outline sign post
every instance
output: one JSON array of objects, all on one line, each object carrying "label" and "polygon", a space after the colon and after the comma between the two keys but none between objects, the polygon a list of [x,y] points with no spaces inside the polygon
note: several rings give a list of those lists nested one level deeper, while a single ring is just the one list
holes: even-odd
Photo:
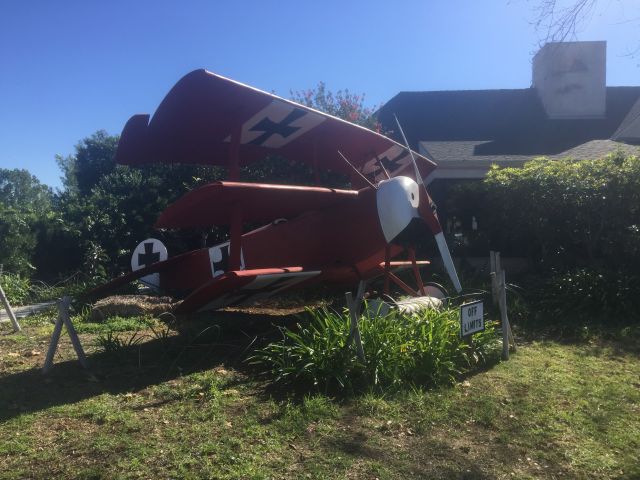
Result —
[{"label": "sign post", "polygon": [[505,271],[501,269],[500,252],[490,251],[490,258],[491,279],[492,287],[492,295],[494,303],[498,305],[501,317],[501,322],[503,346],[502,356],[503,360],[508,360],[510,355],[510,345],[515,352],[517,348],[515,341],[510,325],[507,312],[506,293],[506,280]]}]

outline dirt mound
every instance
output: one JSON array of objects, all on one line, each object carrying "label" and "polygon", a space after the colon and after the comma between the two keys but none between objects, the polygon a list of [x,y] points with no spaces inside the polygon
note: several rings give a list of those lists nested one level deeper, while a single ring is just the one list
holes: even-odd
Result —
[{"label": "dirt mound", "polygon": [[164,313],[171,313],[177,304],[172,302],[171,297],[161,296],[131,295],[119,295],[108,297],[100,300],[93,305],[90,317],[91,321],[95,322],[99,322],[109,317],[116,316],[127,317],[134,316],[149,315],[157,317]]}]

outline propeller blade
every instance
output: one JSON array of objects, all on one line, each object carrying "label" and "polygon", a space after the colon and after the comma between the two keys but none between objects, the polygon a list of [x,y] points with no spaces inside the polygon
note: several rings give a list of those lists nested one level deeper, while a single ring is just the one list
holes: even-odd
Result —
[{"label": "propeller blade", "polygon": [[443,232],[438,232],[440,233],[435,234],[435,239],[444,264],[444,266],[452,282],[457,293],[460,293],[462,290],[461,284],[459,279],[449,250]]},{"label": "propeller blade", "polygon": [[[420,214],[427,223],[434,234],[437,245],[443,261],[444,266],[453,284],[456,291],[460,293],[462,289],[461,284],[440,224],[437,218],[429,207],[428,213],[425,208],[419,208]],[[423,200],[430,204],[428,195],[416,161],[400,123],[396,115],[394,114],[395,120],[403,139],[404,143],[410,154],[416,177],[416,181],[422,188],[422,192],[420,200],[420,206],[424,205]]]}]

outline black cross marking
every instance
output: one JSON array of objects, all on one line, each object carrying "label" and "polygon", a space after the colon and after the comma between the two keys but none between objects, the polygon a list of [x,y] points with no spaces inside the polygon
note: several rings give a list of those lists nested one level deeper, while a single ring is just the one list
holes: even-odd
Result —
[{"label": "black cross marking", "polygon": [[379,159],[380,163],[390,172],[394,171],[402,166],[399,162],[407,155],[407,151],[402,150],[396,157],[390,159],[386,156]]},{"label": "black cross marking", "polygon": [[301,128],[289,125],[306,114],[305,110],[295,109],[289,114],[279,123],[274,122],[268,117],[266,117],[252,127],[249,131],[261,131],[265,133],[248,143],[255,145],[263,145],[272,135],[277,134],[284,138],[286,138]]},{"label": "black cross marking", "polygon": [[141,267],[145,267],[157,262],[160,260],[160,252],[153,252],[153,242],[144,242],[144,253],[138,253],[138,263]]},{"label": "black cross marking", "polygon": [[229,250],[230,246],[228,244],[220,248],[221,258],[219,261],[213,261],[213,268],[214,276],[217,271],[221,271],[225,272],[228,268],[229,260]]}]

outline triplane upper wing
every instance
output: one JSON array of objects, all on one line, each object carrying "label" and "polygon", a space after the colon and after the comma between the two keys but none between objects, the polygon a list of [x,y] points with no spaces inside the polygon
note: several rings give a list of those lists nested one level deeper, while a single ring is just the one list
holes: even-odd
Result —
[{"label": "triplane upper wing", "polygon": [[[330,170],[353,176],[353,172],[340,156],[338,150],[363,174],[375,178],[383,174],[382,165],[392,177],[405,170],[412,175],[408,150],[402,145],[382,135],[365,128],[204,70],[196,70],[183,77],[169,92],[152,117],[146,114],[132,116],[123,130],[116,158],[118,163],[133,165],[149,163],[180,163],[228,166],[231,180],[237,180],[238,167],[264,158],[268,154],[278,153],[293,161],[305,162],[315,169]],[[426,176],[435,168],[435,164],[426,158],[416,154],[422,175]],[[354,185],[362,184],[359,178],[351,178]]]}]

